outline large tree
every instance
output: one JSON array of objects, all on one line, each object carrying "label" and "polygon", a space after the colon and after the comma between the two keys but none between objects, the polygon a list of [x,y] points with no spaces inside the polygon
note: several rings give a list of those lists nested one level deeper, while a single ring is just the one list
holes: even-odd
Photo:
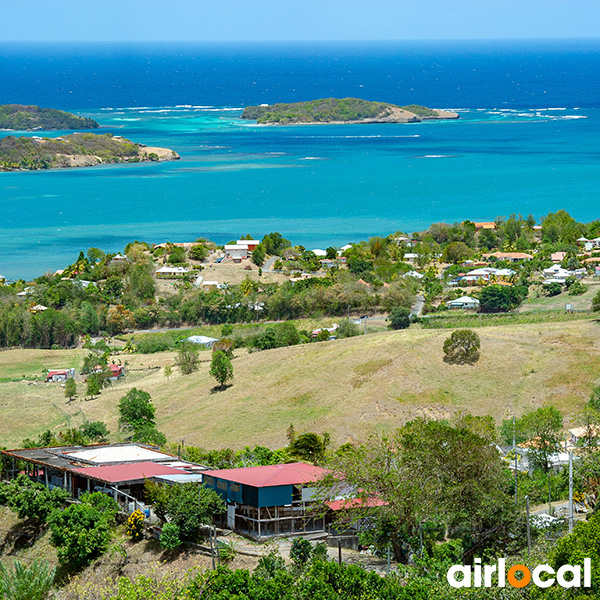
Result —
[{"label": "large tree", "polygon": [[447,423],[420,419],[411,422],[387,438],[377,438],[338,454],[331,459],[332,474],[321,483],[326,497],[347,495],[350,488],[362,501],[362,505],[354,506],[343,515],[348,521],[371,517],[388,533],[397,560],[406,562],[419,543],[419,531],[428,523],[441,524],[454,535],[462,538],[467,553],[477,547],[480,551],[494,540],[503,540],[508,527],[514,517],[514,502],[506,493],[506,481],[502,462],[494,445],[486,438],[475,433],[469,421],[463,418],[456,427]]},{"label": "large tree", "polygon": [[151,397],[149,393],[133,387],[127,394],[120,399],[119,406],[119,426],[124,429],[136,432],[149,427],[154,427],[156,423],[155,418],[155,408],[151,401]]},{"label": "large tree", "polygon": [[233,367],[230,359],[225,352],[218,350],[213,353],[209,374],[216,379],[222,390],[225,386],[226,382],[233,378]]}]

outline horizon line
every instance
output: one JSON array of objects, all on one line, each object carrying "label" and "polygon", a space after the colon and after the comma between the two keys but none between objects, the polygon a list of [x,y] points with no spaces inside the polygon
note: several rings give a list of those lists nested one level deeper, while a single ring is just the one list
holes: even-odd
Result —
[{"label": "horizon line", "polygon": [[182,40],[172,39],[164,39],[146,40],[142,39],[120,40],[102,40],[98,39],[88,40],[20,40],[16,39],[10,40],[1,40],[0,45],[7,44],[34,44],[57,43],[69,44],[74,43],[122,44],[147,43],[153,44],[168,43],[209,43],[224,44],[239,43],[243,44],[320,43],[377,43],[432,42],[500,42],[535,41],[554,41],[558,40],[569,41],[600,41],[600,36],[588,36],[576,37],[568,36],[546,37],[542,36],[524,37],[464,38],[407,38],[397,39],[393,38],[379,39],[295,39],[291,40],[275,39],[264,40],[252,39],[218,39],[211,40],[189,39]]}]

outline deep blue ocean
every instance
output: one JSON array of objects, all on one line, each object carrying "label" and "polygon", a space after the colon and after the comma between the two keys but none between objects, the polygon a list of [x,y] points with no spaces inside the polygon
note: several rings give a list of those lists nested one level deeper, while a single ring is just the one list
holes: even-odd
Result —
[{"label": "deep blue ocean", "polygon": [[[65,109],[97,119],[103,130],[151,145],[171,147],[183,157],[178,162],[0,174],[0,275],[29,278],[68,264],[91,245],[115,252],[135,238],[150,242],[189,241],[203,235],[221,244],[246,233],[259,237],[273,229],[310,248],[337,245],[399,230],[411,233],[435,221],[488,220],[515,212],[538,217],[562,207],[584,222],[600,216],[600,40],[581,41],[257,44],[0,44],[0,103],[32,104]],[[459,121],[398,125],[332,125],[264,127],[239,119],[243,107],[250,104],[296,101],[332,96],[360,98],[459,110]]]}]

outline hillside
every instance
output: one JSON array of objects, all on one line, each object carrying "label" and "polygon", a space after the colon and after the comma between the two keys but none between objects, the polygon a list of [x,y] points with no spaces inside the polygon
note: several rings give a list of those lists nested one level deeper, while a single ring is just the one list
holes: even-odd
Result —
[{"label": "hillside", "polygon": [[279,103],[272,105],[248,106],[244,110],[241,118],[255,120],[260,124],[298,124],[321,123],[402,123],[419,122],[426,119],[453,119],[458,118],[458,114],[453,112],[434,110],[423,106],[413,105],[403,107],[383,102],[375,102],[354,98],[325,98],[306,102],[286,103]]},{"label": "hillside", "polygon": [[[125,382],[114,385],[93,400],[66,402],[59,384],[29,385],[25,382],[0,383],[0,405],[3,417],[0,427],[0,443],[12,447],[28,436],[35,436],[49,427],[58,430],[70,421],[74,427],[86,419],[105,421],[113,433],[117,431],[117,406],[119,398],[133,386],[149,391],[157,408],[158,427],[172,441],[184,439],[185,443],[211,448],[260,444],[276,447],[284,446],[286,429],[292,422],[297,430],[328,431],[337,444],[370,434],[374,430],[387,430],[419,415],[443,417],[460,410],[491,415],[498,421],[540,405],[551,404],[562,410],[567,424],[588,400],[591,388],[600,382],[600,322],[590,320],[481,328],[481,360],[474,366],[454,366],[443,363],[441,346],[449,331],[411,329],[253,353],[240,351],[234,362],[234,384],[225,391],[213,392],[214,381],[208,374],[210,352],[202,352],[200,371],[187,377],[175,372],[168,382],[160,368],[174,362],[174,353],[120,356],[129,362],[131,370]],[[86,351],[7,350],[0,353],[0,377],[40,374],[39,366],[54,367],[74,361]]]},{"label": "hillside", "polygon": [[57,138],[25,137],[8,136],[0,139],[0,170],[37,170],[51,168],[84,167],[107,163],[130,162],[141,162],[179,159],[178,154],[169,149],[159,148],[150,148],[121,137],[110,134],[76,133]]},{"label": "hillside", "polygon": [[95,129],[100,126],[95,120],[83,117],[64,111],[30,105],[7,104],[0,106],[0,129],[15,130],[63,130],[86,129]]}]

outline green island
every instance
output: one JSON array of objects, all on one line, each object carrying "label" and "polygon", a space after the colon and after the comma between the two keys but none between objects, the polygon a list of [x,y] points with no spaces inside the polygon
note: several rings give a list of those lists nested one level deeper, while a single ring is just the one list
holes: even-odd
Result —
[{"label": "green island", "polygon": [[272,105],[249,106],[244,109],[242,119],[256,120],[260,124],[295,124],[328,123],[412,123],[435,119],[456,119],[460,116],[454,112],[432,109],[417,105],[400,106],[383,102],[376,102],[353,98],[327,98],[303,102],[289,103],[279,103]]},{"label": "green island", "polygon": [[57,138],[39,137],[22,137],[8,136],[0,139],[0,171],[33,170],[53,168],[86,167],[109,163],[161,161],[179,159],[179,155],[172,150],[138,144],[120,136],[115,136],[109,133],[104,134],[82,133],[79,132]]},{"label": "green island", "polygon": [[34,105],[4,104],[6,105],[0,105],[0,129],[15,130],[64,130],[87,129],[95,129],[100,126],[94,119],[86,118],[64,111],[48,108],[44,108]]}]

